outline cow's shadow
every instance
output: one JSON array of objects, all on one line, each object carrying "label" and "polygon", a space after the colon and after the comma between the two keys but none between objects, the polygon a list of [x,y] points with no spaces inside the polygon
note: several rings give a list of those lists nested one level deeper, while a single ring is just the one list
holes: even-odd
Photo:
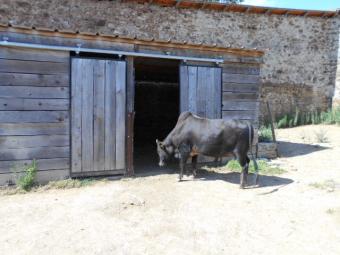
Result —
[{"label": "cow's shadow", "polygon": [[318,144],[295,143],[286,141],[278,141],[278,149],[280,156],[285,157],[292,157],[309,154],[312,153],[323,150],[329,149],[329,147],[322,146]]},{"label": "cow's shadow", "polygon": [[[227,172],[223,173],[210,170],[208,171],[204,169],[199,169],[197,175],[196,180],[205,181],[216,181],[218,180],[223,181],[234,184],[239,184],[240,182],[240,173],[236,172]],[[259,183],[258,187],[270,187],[287,185],[293,183],[293,180],[288,178],[281,177],[275,176],[263,175],[259,174]],[[248,185],[253,185],[254,183],[254,174],[249,174],[248,177]]]}]

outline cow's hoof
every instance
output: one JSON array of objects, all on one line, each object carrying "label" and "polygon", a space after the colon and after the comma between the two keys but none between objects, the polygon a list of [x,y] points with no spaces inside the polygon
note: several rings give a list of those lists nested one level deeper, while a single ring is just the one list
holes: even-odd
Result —
[{"label": "cow's hoof", "polygon": [[240,185],[240,189],[245,189],[246,185],[242,184]]}]

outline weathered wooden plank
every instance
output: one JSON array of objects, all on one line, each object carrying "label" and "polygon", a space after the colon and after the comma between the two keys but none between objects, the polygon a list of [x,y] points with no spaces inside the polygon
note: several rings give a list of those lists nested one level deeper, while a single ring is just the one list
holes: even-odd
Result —
[{"label": "weathered wooden plank", "polygon": [[223,81],[224,83],[228,83],[247,84],[259,84],[260,80],[259,76],[257,75],[236,74],[225,73],[223,73]]},{"label": "weathered wooden plank", "polygon": [[67,120],[66,122],[56,123],[20,123],[22,122],[16,123],[0,123],[0,135],[2,136],[13,135],[68,135],[69,133],[69,123]]},{"label": "weathered wooden plank", "polygon": [[106,65],[105,88],[105,170],[114,170],[116,167],[115,163],[116,161],[116,101],[116,76],[115,78],[116,70],[116,63],[113,61],[106,61]]},{"label": "weathered wooden plank", "polygon": [[56,99],[58,98],[65,99],[69,98],[69,89],[66,87],[47,87],[25,86],[0,86],[0,97],[5,98],[52,98]]},{"label": "weathered wooden plank", "polygon": [[201,117],[207,117],[206,114],[206,107],[207,91],[206,87],[207,79],[207,69],[203,67],[198,67],[197,70],[197,92],[196,97],[197,106],[196,104],[197,109],[196,110],[196,114]]},{"label": "weathered wooden plank", "polygon": [[[69,169],[58,169],[56,170],[51,170],[39,171],[37,172],[36,181],[41,184],[48,183],[46,182],[53,181],[62,180],[67,178],[71,175]],[[4,174],[0,174],[0,185],[4,185],[8,183],[9,182],[14,184],[17,179],[17,178],[15,174],[10,173],[6,173]]]},{"label": "weathered wooden plank", "polygon": [[221,67],[223,67],[223,73],[236,74],[240,74],[255,75],[259,75],[260,73],[260,67],[257,65],[249,65],[241,64],[243,65],[231,64],[222,64]]},{"label": "weathered wooden plank", "polygon": [[230,100],[242,100],[240,101],[247,100],[245,101],[253,100],[257,100],[258,96],[258,94],[253,92],[223,92],[222,94],[222,98],[223,102]]},{"label": "weathered wooden plank", "polygon": [[83,59],[81,83],[82,89],[82,110],[81,108],[82,116],[82,130],[81,134],[82,144],[82,171],[93,171],[93,80],[93,76],[94,60],[88,59]]},{"label": "weathered wooden plank", "polygon": [[94,171],[101,171],[105,169],[105,148],[104,144],[105,136],[105,127],[104,123],[105,117],[105,61],[101,60],[96,60],[94,64],[94,106],[93,110],[94,114],[94,129],[93,133],[94,161]]},{"label": "weathered wooden plank", "polygon": [[125,138],[126,122],[125,118],[126,114],[126,62],[118,61],[116,64],[116,122],[116,169],[125,169],[125,157],[126,153],[125,148]]},{"label": "weathered wooden plank", "polygon": [[223,119],[232,119],[249,120],[255,120],[257,117],[256,113],[253,109],[253,111],[222,111],[222,115]]},{"label": "weathered wooden plank", "polygon": [[0,59],[22,60],[43,61],[53,62],[66,63],[68,64],[69,58],[69,53],[67,52],[37,49],[14,48],[12,47],[0,47]]},{"label": "weathered wooden plank", "polygon": [[126,57],[127,67],[127,91],[127,112],[129,113],[134,112],[134,108],[135,90],[136,84],[135,80],[134,63],[134,57],[132,56],[128,56]]},{"label": "weathered wooden plank", "polygon": [[46,74],[55,74],[68,73],[69,71],[69,65],[66,63],[43,62],[34,61],[16,60],[11,60],[1,59],[0,62],[0,72],[6,72],[25,73]]},{"label": "weathered wooden plank", "polygon": [[243,84],[229,83],[225,83],[224,81],[223,86],[223,91],[228,92],[258,92],[259,88],[259,85],[257,84]]},{"label": "weathered wooden plank", "polygon": [[180,67],[180,110],[181,112],[188,111],[189,109],[189,77],[188,66],[182,65]]},{"label": "weathered wooden plank", "polygon": [[81,71],[82,71],[83,66],[82,64],[83,60],[78,58],[72,58],[72,62],[71,67],[72,71],[71,92],[71,112],[72,110],[71,131],[72,140],[71,142],[72,146],[71,157],[71,172],[81,172],[82,168],[82,135],[81,137],[82,124],[82,78],[81,80],[82,75]]},{"label": "weathered wooden plank", "polygon": [[215,90],[217,90],[216,86],[218,86],[218,84],[215,84],[214,81],[215,81],[214,74],[214,68],[206,68],[206,72],[204,88],[205,92],[205,113],[206,117],[214,119],[215,117],[216,119],[215,113],[216,105],[217,107],[217,102],[213,99],[215,99],[214,93],[215,95]]},{"label": "weathered wooden plank", "polygon": [[42,147],[28,148],[14,149],[0,148],[0,161],[3,160],[7,161],[12,160],[29,160],[38,159],[59,158],[67,158],[69,155],[69,146],[64,146],[66,147]]},{"label": "weathered wooden plank", "polygon": [[13,110],[21,110],[25,111],[30,110],[38,110],[42,111],[47,110],[68,110],[69,108],[69,100],[67,99],[28,99],[18,98],[20,99],[14,98],[0,98],[0,110],[4,111]]},{"label": "weathered wooden plank", "polygon": [[253,64],[259,64],[263,63],[263,61],[262,57],[255,57],[239,56],[233,55],[235,56],[228,55],[230,56],[223,56],[224,62],[225,63],[240,64],[238,63]]},{"label": "weathered wooden plank", "polygon": [[221,114],[222,114],[221,110],[222,104],[222,95],[221,97],[222,89],[222,69],[220,68],[214,68],[214,82],[215,86],[214,87],[213,102],[215,102],[214,107],[214,111],[213,111],[215,119],[216,118],[221,118]]},{"label": "weathered wooden plank", "polygon": [[15,73],[0,73],[0,86],[42,86],[46,87],[50,86],[61,87],[69,86],[69,75],[67,74],[35,74]]},{"label": "weathered wooden plank", "polygon": [[[50,159],[40,159],[36,160],[36,163],[38,171],[44,170],[65,169],[69,169],[70,167],[69,158],[54,158]],[[15,160],[13,161],[0,161],[0,174],[7,173],[22,171],[24,168],[31,164],[32,164],[32,160]]]},{"label": "weathered wooden plank", "polygon": [[68,146],[69,144],[69,136],[67,135],[40,135],[36,136],[0,136],[0,148],[5,148],[9,149],[20,148],[41,147],[47,146],[51,147],[52,146]]},{"label": "weathered wooden plank", "polygon": [[63,122],[67,121],[69,115],[67,111],[0,111],[0,123],[36,123],[41,122],[39,123],[47,122],[45,123]]},{"label": "weathered wooden plank", "polygon": [[0,137],[13,136],[34,136],[47,135],[69,135],[68,124],[68,122],[58,123],[22,123],[18,122],[20,123],[0,123]]},{"label": "weathered wooden plank", "polygon": [[239,101],[227,100],[223,102],[223,106],[222,110],[254,110],[256,109],[258,105],[257,101]]},{"label": "weathered wooden plank", "polygon": [[188,69],[189,94],[189,111],[194,112],[192,113],[197,113],[197,74],[198,70],[197,67],[191,66],[189,66]]}]

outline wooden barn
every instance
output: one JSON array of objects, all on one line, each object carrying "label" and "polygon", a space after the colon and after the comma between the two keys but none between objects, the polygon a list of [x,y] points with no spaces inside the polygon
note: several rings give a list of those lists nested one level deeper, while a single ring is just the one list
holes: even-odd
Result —
[{"label": "wooden barn", "polygon": [[247,120],[257,125],[258,115],[258,93],[260,82],[259,75],[263,52],[255,49],[238,49],[207,44],[190,44],[184,41],[159,41],[153,38],[138,38],[96,33],[91,34],[78,31],[60,31],[53,28],[25,27],[8,24],[0,24],[0,185],[13,181],[13,173],[22,171],[35,158],[38,168],[38,180],[42,182],[69,177],[134,174],[136,164],[147,160],[156,165],[155,150],[155,138],[163,139],[174,126],[180,112],[189,110],[203,117]]}]

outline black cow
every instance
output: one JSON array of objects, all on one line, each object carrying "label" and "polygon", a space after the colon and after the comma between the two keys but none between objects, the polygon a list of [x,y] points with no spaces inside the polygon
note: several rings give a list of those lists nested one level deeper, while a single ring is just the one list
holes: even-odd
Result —
[{"label": "black cow", "polygon": [[[196,176],[197,160],[198,155],[210,156],[215,158],[220,157],[233,156],[237,158],[242,168],[240,179],[240,187],[244,188],[247,183],[248,165],[250,161],[247,155],[253,140],[254,132],[252,125],[242,123],[238,121],[228,121],[220,119],[211,119],[201,118],[189,112],[184,112],[180,115],[175,127],[163,141],[156,140],[160,166],[164,166],[166,161],[172,156],[177,156],[180,160],[180,171],[179,180],[182,180],[185,165],[189,157],[192,157],[192,165],[194,178]],[[257,174],[256,176],[256,184],[257,182]]]}]

